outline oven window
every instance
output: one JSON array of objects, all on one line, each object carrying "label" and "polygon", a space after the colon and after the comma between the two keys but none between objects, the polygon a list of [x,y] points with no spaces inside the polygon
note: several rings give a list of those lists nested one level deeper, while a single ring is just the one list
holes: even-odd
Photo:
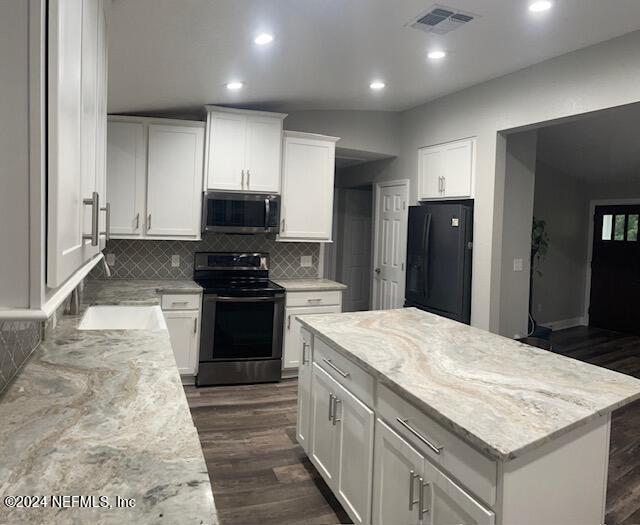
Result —
[{"label": "oven window", "polygon": [[241,200],[209,199],[207,202],[207,226],[236,227],[246,227],[265,228],[265,204],[264,200],[255,201],[249,200]]},{"label": "oven window", "polygon": [[222,359],[227,358],[238,359],[267,358],[272,356],[273,348],[274,302],[225,302],[216,302],[213,353],[213,359]]}]

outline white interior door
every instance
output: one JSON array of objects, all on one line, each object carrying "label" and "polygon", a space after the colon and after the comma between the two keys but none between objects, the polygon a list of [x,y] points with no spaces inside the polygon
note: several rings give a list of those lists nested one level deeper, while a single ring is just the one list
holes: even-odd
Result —
[{"label": "white interior door", "polygon": [[111,234],[116,235],[142,235],[145,211],[146,150],[145,139],[145,127],[143,123],[111,121],[108,124],[107,138],[108,142],[107,151],[107,190],[111,204]]},{"label": "white interior door", "polygon": [[247,120],[245,162],[245,190],[268,193],[280,193],[281,154],[282,144],[282,121],[278,119],[265,117],[249,117]]},{"label": "white interior door", "polygon": [[412,503],[418,499],[419,482],[417,477],[422,475],[424,459],[417,451],[383,422],[379,418],[376,423],[375,436],[375,456],[373,490],[373,509],[372,524],[377,525],[394,525],[401,524],[418,525],[418,514],[417,503]]},{"label": "white interior door", "polygon": [[83,194],[83,185],[81,152],[82,144],[81,133],[82,111],[82,40],[83,0],[51,0],[49,4],[48,93],[48,223],[47,246],[47,287],[57,288],[83,264],[85,255],[82,240],[84,211],[83,198],[91,198],[91,193]]},{"label": "white interior door", "polygon": [[343,201],[340,206],[343,211],[342,216],[342,227],[339,233],[340,238],[340,271],[338,280],[349,286],[343,293],[343,312],[367,310],[370,305],[371,257],[372,191],[348,189],[342,191]]},{"label": "white interior door", "polygon": [[202,128],[182,126],[150,125],[148,142],[147,205],[147,235],[156,235],[186,237],[197,237],[200,225],[202,174],[203,132]]},{"label": "white interior door", "polygon": [[244,189],[243,180],[243,174],[245,159],[246,125],[247,121],[247,116],[230,113],[213,113],[209,115],[208,139],[208,182],[207,187],[210,189],[231,190],[239,191]]},{"label": "white interior door", "polygon": [[399,181],[395,182],[376,184],[376,197],[374,263],[372,307],[374,310],[400,308],[404,305],[405,281],[405,263],[406,253],[409,181]]}]

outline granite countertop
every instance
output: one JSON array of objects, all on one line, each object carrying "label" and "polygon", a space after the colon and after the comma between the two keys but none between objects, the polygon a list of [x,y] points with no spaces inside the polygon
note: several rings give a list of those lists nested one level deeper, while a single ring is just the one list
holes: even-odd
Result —
[{"label": "granite countertop", "polygon": [[390,388],[475,447],[491,457],[504,461],[516,458],[595,418],[640,398],[640,380],[612,371],[519,343],[513,340],[412,308],[407,309],[296,317],[303,325],[349,359],[363,367]]},{"label": "granite countertop", "polygon": [[272,279],[272,281],[286,289],[288,291],[328,291],[343,290],[347,288],[346,285],[338,282],[326,279],[316,278],[318,279]]},{"label": "granite countertop", "polygon": [[[208,473],[197,432],[194,426],[176,365],[167,331],[109,330],[81,331],[77,329],[82,314],[75,316],[64,316],[56,329],[36,350],[21,373],[0,398],[0,494],[4,496],[107,496],[113,506],[116,496],[136,499],[134,508],[12,509],[0,504],[0,523],[59,523],[216,524],[217,518]],[[158,290],[194,289],[194,283],[170,283],[159,281],[106,281],[89,281],[85,288],[83,310],[91,304],[159,304]]]}]

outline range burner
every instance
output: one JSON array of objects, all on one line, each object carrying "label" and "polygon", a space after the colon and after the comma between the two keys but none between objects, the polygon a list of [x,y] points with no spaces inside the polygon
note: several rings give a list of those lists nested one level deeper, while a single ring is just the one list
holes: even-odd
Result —
[{"label": "range burner", "polygon": [[281,377],[285,290],[268,279],[269,257],[267,253],[198,252],[195,256],[194,280],[203,287],[203,315],[200,345],[200,365],[196,382],[198,386],[211,385],[267,382],[279,381]]}]

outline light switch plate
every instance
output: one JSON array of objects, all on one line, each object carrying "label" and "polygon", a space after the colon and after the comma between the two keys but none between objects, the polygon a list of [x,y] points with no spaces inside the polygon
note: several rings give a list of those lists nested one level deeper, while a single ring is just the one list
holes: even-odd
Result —
[{"label": "light switch plate", "polygon": [[524,263],[523,259],[518,258],[513,260],[513,271],[516,272],[522,272],[524,268]]},{"label": "light switch plate", "polygon": [[306,255],[300,257],[300,266],[304,268],[307,268],[312,266],[312,256]]},{"label": "light switch plate", "polygon": [[115,262],[116,258],[114,253],[107,253],[105,257],[107,265],[112,266],[116,263]]},{"label": "light switch plate", "polygon": [[176,268],[180,266],[180,256],[178,255],[172,255],[171,258],[171,266],[174,268]]}]

